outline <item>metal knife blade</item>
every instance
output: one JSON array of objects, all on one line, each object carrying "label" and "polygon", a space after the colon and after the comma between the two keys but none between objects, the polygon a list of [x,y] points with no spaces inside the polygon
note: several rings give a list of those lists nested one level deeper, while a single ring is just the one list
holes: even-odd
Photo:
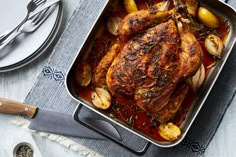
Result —
[{"label": "metal knife blade", "polygon": [[71,115],[66,114],[48,110],[44,109],[38,108],[37,114],[35,116],[32,120],[28,128],[32,130],[42,131],[52,133],[69,136],[86,138],[95,139],[104,139],[106,138],[90,129],[89,129],[73,120]]},{"label": "metal knife blade", "polygon": [[[29,127],[29,129],[48,132],[58,134],[79,137],[97,139],[106,139],[106,138],[99,134],[80,124],[74,121],[71,115],[61,113],[50,110],[42,109],[32,105],[24,104],[14,101],[6,99],[0,98],[0,113],[14,114],[18,114],[25,115],[32,119],[32,121]],[[109,126],[112,127],[112,125]]]},{"label": "metal knife blade", "polygon": [[29,17],[32,17],[45,9],[55,4],[56,3],[57,3],[61,0],[48,0],[40,6],[34,11],[31,13],[30,13]]}]

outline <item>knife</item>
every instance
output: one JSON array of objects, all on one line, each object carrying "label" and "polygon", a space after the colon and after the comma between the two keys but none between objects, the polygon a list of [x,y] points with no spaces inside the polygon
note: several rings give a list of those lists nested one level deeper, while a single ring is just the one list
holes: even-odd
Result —
[{"label": "knife", "polygon": [[[105,137],[80,124],[73,120],[72,116],[68,114],[61,113],[50,110],[39,108],[35,106],[27,104],[23,104],[18,102],[6,99],[0,98],[0,113],[15,114],[25,115],[26,116],[32,119],[30,124],[28,128],[32,130],[42,131],[52,133],[69,136],[86,138],[95,139],[106,139]],[[114,126],[107,122],[106,121],[94,119],[94,121],[92,121],[98,125],[101,124],[108,129],[106,133],[120,140],[120,136],[116,129],[115,130]]]},{"label": "knife", "polygon": [[34,11],[31,13],[30,12],[29,18],[32,17],[37,14],[49,7],[55,4],[56,3],[57,3],[62,0],[48,0],[40,6]]}]

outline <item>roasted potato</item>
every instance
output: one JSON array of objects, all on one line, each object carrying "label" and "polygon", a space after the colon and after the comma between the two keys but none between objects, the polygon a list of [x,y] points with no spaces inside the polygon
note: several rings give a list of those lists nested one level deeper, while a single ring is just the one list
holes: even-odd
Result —
[{"label": "roasted potato", "polygon": [[102,110],[108,109],[111,105],[111,96],[109,92],[103,88],[101,88],[97,87],[97,89],[96,87],[92,93],[92,102],[94,105],[95,106],[100,109],[104,109]]},{"label": "roasted potato", "polygon": [[173,141],[177,139],[181,134],[181,132],[180,128],[175,125],[171,122],[167,123],[169,124],[161,124],[159,127],[159,133],[161,137],[168,141]]}]

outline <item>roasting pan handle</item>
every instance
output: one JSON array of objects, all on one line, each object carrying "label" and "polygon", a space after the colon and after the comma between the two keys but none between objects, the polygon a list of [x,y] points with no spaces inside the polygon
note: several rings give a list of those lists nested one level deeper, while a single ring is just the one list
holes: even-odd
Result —
[{"label": "roasting pan handle", "polygon": [[78,104],[78,105],[75,110],[73,114],[73,116],[74,120],[92,130],[106,137],[106,138],[119,145],[131,152],[136,154],[137,155],[141,155],[145,154],[150,145],[150,142],[146,142],[146,143],[142,149],[140,150],[135,150],[129,147],[123,143],[122,144],[122,139],[118,139],[115,137],[109,135],[109,133],[106,133],[105,130],[102,131],[98,128],[97,127],[87,123],[88,122],[85,122],[79,118],[79,115],[81,110],[83,106],[82,104]]}]

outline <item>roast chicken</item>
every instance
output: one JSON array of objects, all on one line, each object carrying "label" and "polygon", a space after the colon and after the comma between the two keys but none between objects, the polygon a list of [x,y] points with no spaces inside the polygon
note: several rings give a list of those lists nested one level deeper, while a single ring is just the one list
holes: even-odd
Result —
[{"label": "roast chicken", "polygon": [[119,25],[120,40],[112,46],[99,63],[94,72],[93,79],[93,84],[100,87],[106,85],[111,93],[114,95],[120,95],[133,96],[136,103],[140,108],[149,113],[160,122],[167,122],[176,114],[188,91],[188,87],[184,82],[184,80],[193,75],[198,69],[202,62],[202,50],[199,43],[191,31],[185,27],[187,20],[183,20],[183,15],[175,9],[172,9],[168,11],[159,11],[154,8],[147,10],[140,10],[127,15]]}]

